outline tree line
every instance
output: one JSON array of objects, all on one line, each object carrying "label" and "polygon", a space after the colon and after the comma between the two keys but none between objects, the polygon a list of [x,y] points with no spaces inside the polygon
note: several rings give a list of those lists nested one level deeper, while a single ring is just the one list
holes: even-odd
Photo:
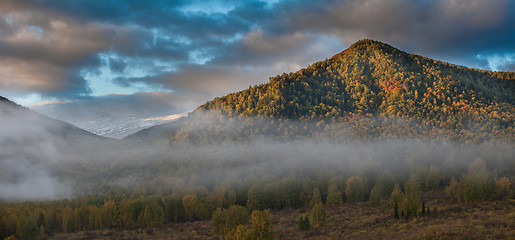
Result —
[{"label": "tree line", "polygon": [[[349,176],[323,173],[312,177],[301,177],[289,176],[280,178],[268,177],[254,179],[244,186],[239,185],[235,182],[228,184],[222,184],[211,189],[201,186],[197,186],[178,190],[166,195],[129,195],[121,191],[101,195],[80,197],[69,200],[12,203],[6,202],[0,204],[0,237],[5,238],[12,236],[21,239],[39,239],[61,232],[70,232],[111,228],[122,228],[126,229],[159,227],[166,223],[205,220],[212,220],[212,233],[230,239],[270,239],[273,234],[273,224],[270,210],[278,210],[290,208],[311,208],[310,215],[302,220],[302,228],[306,229],[306,224],[315,227],[323,225],[326,218],[325,207],[337,207],[345,203],[350,204],[366,201],[374,208],[391,207],[394,211],[393,218],[411,218],[430,211],[421,198],[423,192],[444,190],[451,197],[466,204],[474,202],[511,197],[514,194],[508,177],[496,176],[495,172],[487,168],[486,160],[476,159],[469,166],[467,171],[457,178],[447,175],[445,170],[433,165],[428,169],[420,168],[410,174],[407,180],[400,182],[388,170],[375,175],[360,174]],[[258,234],[266,234],[267,238],[251,237]]]}]

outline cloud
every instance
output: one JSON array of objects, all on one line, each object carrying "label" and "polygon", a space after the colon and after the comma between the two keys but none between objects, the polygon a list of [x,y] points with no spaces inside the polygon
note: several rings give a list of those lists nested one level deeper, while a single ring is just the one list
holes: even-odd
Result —
[{"label": "cloud", "polygon": [[[146,91],[170,91],[195,94],[206,99],[242,89],[252,85],[266,82],[269,77],[286,72],[294,71],[335,54],[359,39],[370,38],[389,43],[403,50],[450,62],[479,68],[492,69],[491,61],[477,58],[478,54],[484,56],[497,56],[515,52],[515,24],[515,2],[507,0],[469,0],[410,1],[406,0],[278,1],[268,3],[264,1],[147,1],[143,2],[131,1],[120,5],[118,1],[96,1],[74,0],[62,2],[43,0],[39,1],[7,0],[0,2],[0,94],[11,96],[36,93],[43,96],[42,101],[75,100],[89,96]],[[507,62],[503,69],[511,69]]]},{"label": "cloud", "polygon": [[67,16],[44,9],[35,9],[33,5],[28,3],[21,3],[17,5],[8,1],[3,3],[0,12],[0,60],[1,64],[0,71],[0,85],[4,91],[27,92],[38,92],[44,95],[67,97],[83,94],[88,94],[90,91],[80,72],[82,69],[94,66],[99,63],[94,56],[96,52],[108,49],[110,32],[108,27],[91,24],[84,24],[76,21]]},{"label": "cloud", "polygon": [[236,44],[225,46],[223,51],[219,52],[217,57],[204,64],[185,64],[177,65],[175,71],[164,72],[155,76],[139,78],[122,78],[117,80],[129,85],[139,82],[163,86],[178,92],[203,94],[208,99],[248,88],[249,86],[264,83],[270,77],[282,74],[284,72],[291,72],[307,66],[314,62],[322,60],[344,49],[335,38],[321,38],[322,41],[311,41],[313,36],[298,34],[289,35],[281,37],[265,37],[257,30],[244,37],[246,40]]},{"label": "cloud", "polygon": [[[1,55],[4,57],[22,58],[26,60],[37,60],[49,62],[53,64],[66,67],[79,60],[87,57],[94,53],[108,49],[112,32],[110,31],[109,27],[92,24],[85,24],[75,23],[67,19],[52,19],[47,22],[48,26],[35,29],[28,28],[29,21],[20,16],[13,16],[10,18],[17,23],[11,35],[7,35],[2,38],[2,50]],[[29,18],[35,17],[31,15]]]},{"label": "cloud", "polygon": [[512,33],[514,29],[515,13],[512,2],[506,0],[482,1],[442,0],[438,1],[370,0],[360,1],[349,0],[345,1],[321,1],[311,4],[303,1],[295,4],[290,2],[282,2],[277,4],[273,17],[262,21],[263,28],[277,35],[296,32],[307,32],[338,37],[345,44],[350,44],[362,38],[370,38],[386,42],[405,50],[444,60],[458,62],[464,64],[474,60],[476,54],[483,52],[498,52],[509,51],[515,47],[512,43],[515,39]]},{"label": "cloud", "polygon": [[507,1],[503,0],[496,0],[487,2],[479,0],[448,0],[437,3],[438,9],[443,13],[444,17],[443,21],[447,21],[452,20],[461,22],[472,27],[494,27],[501,24],[506,13]]},{"label": "cloud", "polygon": [[0,60],[0,87],[4,90],[24,92],[22,91],[30,91],[39,92],[43,94],[61,95],[63,96],[89,93],[89,89],[86,85],[84,79],[77,75],[76,69],[70,69],[51,64],[43,61],[28,61],[20,59],[6,58]]},{"label": "cloud", "polygon": [[[167,65],[167,69],[172,68],[174,64],[187,64],[193,51],[204,52],[215,46],[223,45],[227,38],[248,30],[248,23],[238,18],[223,14],[207,14],[200,12],[183,13],[180,9],[184,4],[178,2],[167,6],[154,2],[144,4],[130,3],[125,8],[113,7],[119,3],[108,1],[100,4],[81,1],[70,1],[65,4],[55,5],[51,2],[32,3],[23,1],[5,1],[2,6],[1,31],[0,59],[4,60],[4,68],[0,70],[3,91],[37,92],[41,94],[60,98],[69,96],[61,93],[68,91],[72,97],[93,94],[90,80],[84,80],[85,76],[91,76],[107,65],[113,73],[126,74],[129,67],[134,72],[146,71],[153,66]],[[97,79],[101,77],[127,88],[132,86],[114,77],[97,75]],[[162,70],[157,69],[152,73],[141,77],[152,77],[160,74]],[[118,56],[105,61],[102,57],[107,54]],[[23,62],[22,67],[16,65]],[[25,67],[35,65],[39,67]]]},{"label": "cloud", "polygon": [[507,54],[499,55],[497,54],[484,56],[482,55],[478,55],[477,58],[481,60],[483,60],[487,62],[490,69],[494,71],[513,71],[513,67],[515,64],[515,53],[505,53]]},{"label": "cloud", "polygon": [[198,92],[206,94],[218,95],[218,94],[247,86],[256,80],[251,76],[253,75],[241,68],[224,69],[222,68],[213,68],[204,66],[192,65],[183,65],[179,71],[161,75],[154,78],[146,79],[148,81],[156,82],[179,91],[190,92]]},{"label": "cloud", "polygon": [[298,32],[290,35],[285,35],[277,37],[267,39],[263,37],[263,32],[259,29],[246,35],[243,40],[243,44],[249,49],[254,52],[260,54],[269,54],[287,49],[291,46],[295,46],[300,44],[302,45],[307,41],[306,36]]},{"label": "cloud", "polygon": [[185,113],[181,113],[183,114],[174,114],[166,116],[156,117],[146,118],[142,120],[144,121],[168,121],[177,119],[188,115]]}]

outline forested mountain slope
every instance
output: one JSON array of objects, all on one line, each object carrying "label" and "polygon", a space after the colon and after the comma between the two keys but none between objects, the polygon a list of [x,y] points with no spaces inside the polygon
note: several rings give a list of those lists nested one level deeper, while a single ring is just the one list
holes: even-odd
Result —
[{"label": "forested mountain slope", "polygon": [[423,119],[449,127],[456,128],[466,127],[475,122],[485,123],[491,128],[502,128],[511,127],[515,118],[515,72],[493,72],[467,68],[433,60],[424,57],[406,53],[381,42],[369,40],[361,40],[342,52],[325,61],[318,62],[297,72],[274,77],[267,83],[219,98],[205,104],[198,108],[204,110],[215,109],[247,115],[258,115],[289,118],[290,119],[337,119],[352,113],[369,114],[380,116],[397,116],[415,119]]},{"label": "forested mountain slope", "polygon": [[[318,62],[296,72],[270,78],[269,82],[245,90],[212,100],[199,107],[190,117],[174,123],[153,128],[141,132],[130,138],[158,135],[174,139],[195,136],[220,136],[202,126],[217,126],[219,132],[224,128],[236,137],[247,137],[251,134],[266,135],[282,135],[286,134],[306,137],[306,131],[298,131],[300,122],[303,129],[309,129],[308,135],[314,132],[328,132],[335,135],[335,128],[353,132],[350,136],[361,138],[424,136],[429,138],[442,137],[459,141],[470,141],[480,142],[494,138],[511,141],[515,140],[515,72],[494,72],[468,68],[450,64],[407,53],[380,42],[369,40],[361,40],[342,52],[324,61]],[[225,122],[240,119],[241,124],[228,126]],[[205,116],[206,112],[216,112],[219,116]],[[294,130],[291,124],[284,124],[292,120],[296,122]],[[264,133],[262,126],[268,126],[269,132]]]}]

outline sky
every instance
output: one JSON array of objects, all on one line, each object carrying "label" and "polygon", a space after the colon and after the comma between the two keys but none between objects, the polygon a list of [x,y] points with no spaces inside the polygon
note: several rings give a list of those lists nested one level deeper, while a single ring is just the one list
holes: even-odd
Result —
[{"label": "sky", "polygon": [[372,39],[384,42],[405,51],[456,64],[493,71],[515,71],[515,0],[352,0],[332,1],[244,0],[212,1],[103,0],[99,1],[83,0],[0,0],[0,94],[20,104],[59,119],[87,118],[107,113],[117,116],[155,117],[188,112],[210,99],[266,82],[269,78],[285,72],[292,72],[339,53],[360,39]]}]

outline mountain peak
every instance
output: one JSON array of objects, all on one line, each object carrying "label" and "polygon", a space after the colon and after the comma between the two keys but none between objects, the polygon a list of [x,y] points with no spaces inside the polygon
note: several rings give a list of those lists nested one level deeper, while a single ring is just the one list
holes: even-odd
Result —
[{"label": "mountain peak", "polygon": [[378,45],[391,46],[389,45],[384,43],[376,40],[368,39],[364,39],[360,40],[351,45],[350,48],[354,48],[363,46]]},{"label": "mountain peak", "polygon": [[[199,110],[220,110],[234,115],[261,116],[292,119],[335,120],[355,115],[392,116],[425,121],[440,126],[444,126],[455,129],[466,128],[478,123],[487,124],[492,128],[511,126],[515,120],[515,74],[501,74],[458,66],[407,53],[382,42],[366,39],[358,41],[342,52],[327,60],[315,63],[294,73],[274,77],[267,83],[219,98],[200,106]],[[503,116],[494,114],[503,112]]]},{"label": "mountain peak", "polygon": [[358,41],[353,44],[347,49],[342,52],[342,53],[355,52],[359,52],[361,53],[366,52],[370,52],[379,51],[385,53],[390,53],[395,51],[399,53],[406,53],[388,44],[379,41],[368,39],[363,39]]}]

